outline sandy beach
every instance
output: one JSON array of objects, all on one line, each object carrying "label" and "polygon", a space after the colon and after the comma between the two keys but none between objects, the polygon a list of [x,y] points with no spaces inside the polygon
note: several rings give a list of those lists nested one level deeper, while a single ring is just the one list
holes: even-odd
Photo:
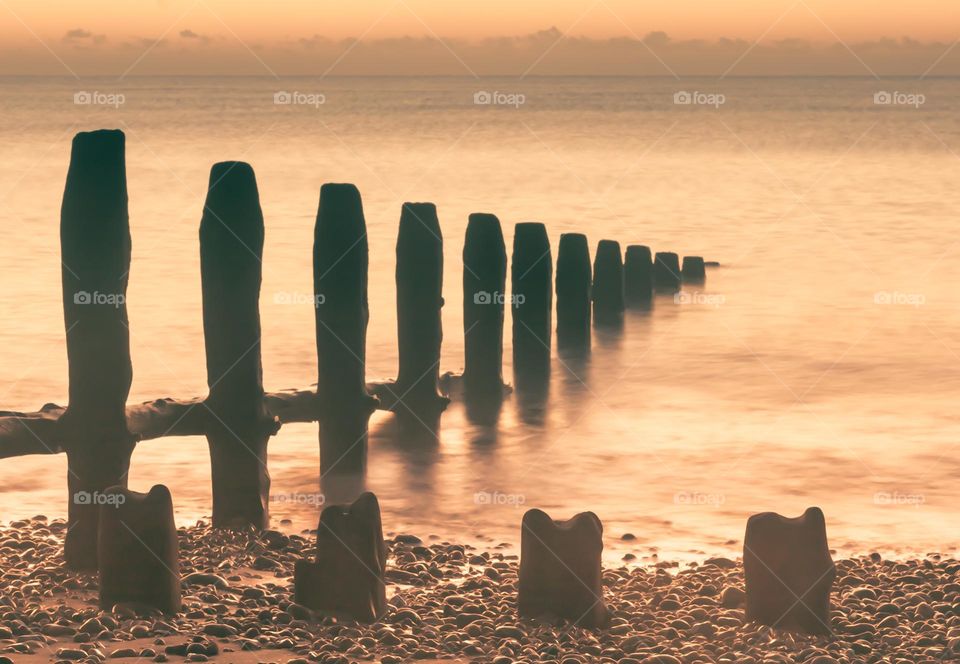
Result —
[{"label": "sandy beach", "polygon": [[390,535],[387,577],[390,608],[385,617],[372,626],[319,618],[291,601],[293,562],[313,554],[315,537],[268,531],[259,535],[212,530],[204,523],[179,531],[184,610],[175,616],[151,615],[129,605],[102,612],[97,606],[97,577],[67,572],[62,563],[64,521],[39,517],[0,528],[0,566],[6,591],[0,599],[0,662],[96,662],[114,658],[130,661],[314,662],[339,663],[369,661],[392,664],[409,661],[491,662],[496,664],[551,662],[567,664],[594,662],[651,663],[764,662],[928,662],[960,660],[960,562],[933,554],[915,560],[885,560],[875,553],[837,561],[838,574],[833,593],[832,637],[808,637],[774,630],[744,621],[742,566],[738,560],[715,558],[688,564],[625,565],[604,570],[605,600],[614,616],[606,629],[586,630],[561,623],[520,621],[516,614],[517,551],[509,547],[486,551],[454,543],[425,540],[411,534]]}]

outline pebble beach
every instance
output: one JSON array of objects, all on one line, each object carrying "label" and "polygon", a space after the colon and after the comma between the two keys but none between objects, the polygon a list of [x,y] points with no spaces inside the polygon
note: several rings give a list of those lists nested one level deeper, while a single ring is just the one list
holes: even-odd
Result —
[{"label": "pebble beach", "polygon": [[314,555],[315,535],[219,531],[202,522],[178,530],[184,611],[167,617],[133,605],[117,605],[104,612],[97,606],[97,577],[67,571],[62,556],[65,522],[39,516],[0,527],[0,662],[100,662],[110,659],[135,662],[254,662],[346,664],[352,662],[434,662],[517,664],[534,662],[651,664],[888,662],[893,663],[960,661],[960,562],[933,554],[913,560],[888,560],[875,553],[836,561],[838,575],[833,591],[832,636],[813,637],[788,633],[745,621],[742,564],[725,556],[682,565],[665,561],[604,568],[604,599],[613,616],[607,628],[587,630],[558,621],[520,621],[516,612],[517,551],[509,546],[488,550],[407,534],[390,534],[387,573],[389,609],[378,623],[367,625],[320,617],[291,601],[294,561]]}]

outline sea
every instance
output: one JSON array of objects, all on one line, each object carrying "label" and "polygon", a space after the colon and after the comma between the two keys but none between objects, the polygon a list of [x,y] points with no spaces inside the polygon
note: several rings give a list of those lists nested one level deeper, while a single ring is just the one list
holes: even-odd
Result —
[{"label": "sea", "polygon": [[[405,440],[389,412],[371,418],[368,469],[363,485],[380,497],[385,531],[519,552],[520,518],[534,506],[561,520],[588,509],[601,517],[608,561],[632,555],[637,563],[739,555],[747,517],[768,510],[795,517],[814,504],[825,510],[830,546],[843,555],[921,556],[933,552],[956,555],[960,522],[960,113],[960,80],[947,78],[620,78],[132,77],[119,78],[5,77],[0,86],[0,409],[28,411],[67,400],[67,366],[60,287],[59,211],[73,134],[102,127],[124,130],[133,256],[127,297],[134,373],[130,402],[206,394],[198,232],[211,164],[242,159],[255,168],[266,226],[261,303],[264,379],[267,390],[311,387],[317,372],[312,285],[312,241],[321,184],[353,182],[362,193],[370,251],[367,375],[370,380],[392,378],[397,372],[395,249],[401,206],[406,201],[432,201],[438,208],[445,250],[442,372],[463,369],[462,250],[468,214],[487,211],[500,217],[509,249],[516,222],[544,222],[555,253],[561,233],[584,232],[593,251],[603,238],[717,261],[704,282],[627,312],[622,329],[595,329],[590,356],[572,363],[555,353],[543,412],[532,418],[515,396],[507,398],[495,423],[473,421],[455,398],[431,440]],[[328,497],[321,483],[317,424],[287,424],[269,444],[272,526],[291,532],[313,529]],[[202,436],[143,441],[134,453],[129,486],[144,491],[159,482],[171,488],[180,525],[210,518],[209,456]],[[66,459],[45,455],[0,460],[0,520],[66,515]],[[513,382],[509,306],[504,339],[504,378]]]}]

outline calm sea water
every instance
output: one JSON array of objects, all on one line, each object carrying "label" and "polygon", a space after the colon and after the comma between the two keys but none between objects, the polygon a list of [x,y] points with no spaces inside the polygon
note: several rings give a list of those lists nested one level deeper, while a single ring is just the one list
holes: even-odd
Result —
[{"label": "calm sea water", "polygon": [[[266,224],[262,309],[266,388],[306,387],[315,381],[314,322],[310,303],[312,230],[322,182],[355,182],[364,196],[371,254],[368,374],[371,379],[396,375],[394,245],[402,201],[434,201],[439,209],[446,251],[443,371],[462,368],[461,250],[468,213],[487,210],[501,217],[509,246],[516,221],[543,220],[555,248],[561,232],[585,231],[593,246],[603,237],[722,262],[687,304],[659,298],[651,311],[629,313],[622,333],[595,334],[592,358],[575,366],[556,359],[545,420],[531,423],[507,400],[496,428],[474,426],[456,402],[444,414],[435,444],[413,445],[396,435],[390,414],[376,413],[371,423],[369,486],[381,499],[386,530],[492,543],[517,542],[522,511],[535,505],[560,518],[591,509],[604,521],[609,553],[684,557],[737,551],[748,514],[771,509],[791,516],[816,503],[826,511],[831,544],[847,553],[877,550],[907,554],[955,549],[959,513],[960,306],[957,221],[960,210],[960,80],[848,79],[303,79],[0,79],[0,298],[0,408],[32,410],[49,401],[64,403],[67,389],[59,279],[58,215],[72,134],[81,130],[115,126],[126,131],[133,261],[128,297],[134,372],[131,401],[205,394],[197,232],[210,164],[225,159],[249,160],[257,172]],[[142,490],[159,481],[170,486],[183,524],[210,514],[209,465],[203,438],[173,438],[141,444],[134,456],[131,487]],[[319,455],[315,425],[287,425],[270,445],[274,520],[291,519],[293,530],[316,526]],[[65,460],[51,456],[0,461],[0,519],[65,513]],[[674,104],[676,92],[700,93],[694,100],[718,104]],[[498,93],[495,104],[474,104],[476,92]],[[274,94],[283,90],[300,103],[274,104]],[[75,104],[77,92],[95,93],[92,104]],[[891,92],[894,104],[876,104],[874,94]]]}]

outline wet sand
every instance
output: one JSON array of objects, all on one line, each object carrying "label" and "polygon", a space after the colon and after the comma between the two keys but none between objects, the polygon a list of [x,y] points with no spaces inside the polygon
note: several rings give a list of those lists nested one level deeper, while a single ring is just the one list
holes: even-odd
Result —
[{"label": "wet sand", "polygon": [[137,607],[118,607],[103,613],[97,607],[96,577],[67,572],[62,565],[63,521],[37,518],[0,527],[0,563],[4,589],[0,597],[0,662],[100,661],[114,657],[121,661],[324,662],[342,664],[361,660],[395,664],[406,661],[487,662],[627,663],[768,662],[929,662],[960,659],[960,562],[933,554],[915,560],[883,560],[877,553],[837,561],[838,575],[833,594],[832,637],[811,637],[775,631],[743,620],[741,562],[720,557],[682,565],[668,562],[604,568],[605,600],[614,614],[609,628],[587,630],[552,621],[519,621],[516,614],[517,556],[505,550],[480,551],[472,546],[399,535],[391,538],[387,575],[390,608],[383,619],[370,626],[319,618],[291,601],[293,562],[312,553],[314,538],[270,531],[261,534],[214,531],[204,524],[179,531],[185,610],[175,616],[150,615]]}]

